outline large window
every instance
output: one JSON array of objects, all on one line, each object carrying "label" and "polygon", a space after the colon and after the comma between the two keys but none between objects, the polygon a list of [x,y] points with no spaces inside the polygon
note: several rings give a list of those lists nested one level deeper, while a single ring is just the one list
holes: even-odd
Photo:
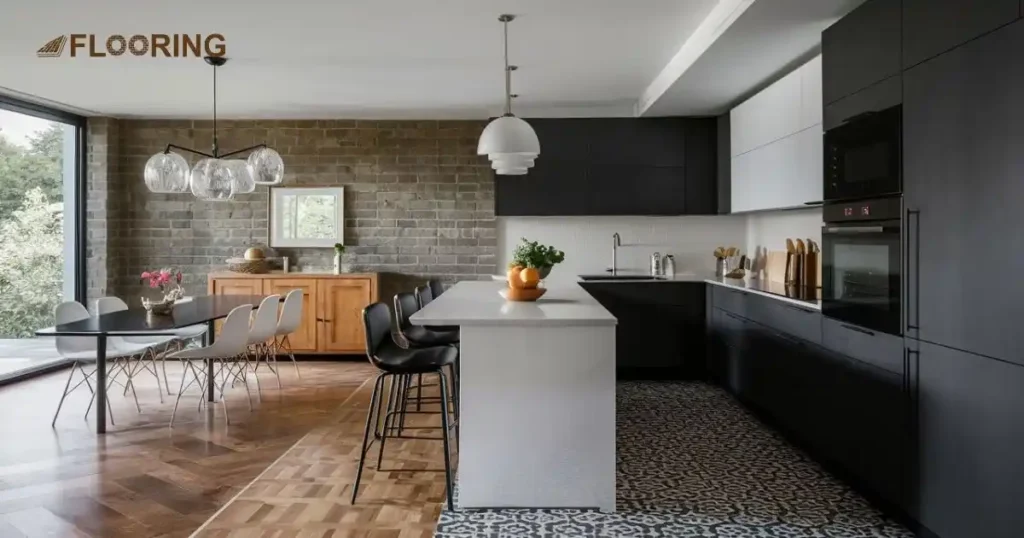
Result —
[{"label": "large window", "polygon": [[83,225],[84,172],[82,163],[84,152],[84,118],[0,97],[0,381],[52,366],[59,361],[51,339],[33,339],[36,329],[52,325],[55,306],[62,301],[85,299]]}]

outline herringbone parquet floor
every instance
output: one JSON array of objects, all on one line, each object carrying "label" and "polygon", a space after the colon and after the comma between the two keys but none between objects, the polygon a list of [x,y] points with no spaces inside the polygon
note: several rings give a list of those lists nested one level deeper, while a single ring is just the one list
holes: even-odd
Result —
[{"label": "herringbone parquet floor", "polygon": [[[368,382],[338,410],[336,423],[320,426],[302,439],[197,533],[199,538],[304,538],[308,537],[383,538],[432,538],[445,495],[442,442],[432,439],[388,439],[385,446],[383,464],[378,472],[376,465],[379,445],[373,444],[369,450],[356,505],[349,504],[372,386]],[[439,414],[408,416],[407,425],[417,427],[438,426]],[[412,435],[438,436],[439,430],[406,430]],[[437,395],[428,389],[425,395]]]},{"label": "herringbone parquet floor", "polygon": [[[366,362],[303,362],[301,380],[287,367],[282,369],[283,389],[278,390],[273,379],[263,374],[263,399],[250,414],[242,387],[227,393],[232,424],[226,426],[220,406],[197,413],[198,392],[182,402],[174,429],[167,428],[173,400],[160,404],[154,379],[141,377],[137,383],[142,412],[138,414],[130,397],[113,396],[115,425],[106,436],[96,436],[91,421],[82,420],[89,394],[84,390],[70,397],[54,430],[49,424],[67,373],[58,373],[0,389],[0,537],[38,536],[111,538],[188,537],[221,508],[227,506],[197,535],[243,537],[356,536],[430,536],[443,498],[443,474],[404,470],[441,467],[439,441],[388,441],[385,471],[367,471],[359,503],[354,508],[347,503],[371,385],[366,383],[376,371]],[[172,386],[180,373],[176,367],[170,372]]]}]

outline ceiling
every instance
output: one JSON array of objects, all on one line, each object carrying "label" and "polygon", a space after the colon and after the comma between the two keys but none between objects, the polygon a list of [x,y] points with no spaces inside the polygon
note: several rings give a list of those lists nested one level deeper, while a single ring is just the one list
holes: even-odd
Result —
[{"label": "ceiling", "polygon": [[110,34],[223,33],[230,62],[218,72],[218,113],[223,117],[274,118],[484,118],[501,112],[503,90],[501,12],[519,16],[510,26],[510,62],[520,66],[513,79],[514,111],[521,116],[617,116],[686,114],[720,110],[817,45],[819,30],[861,0],[353,0],[331,3],[323,0],[171,1],[106,0],[102,2],[9,0],[0,11],[0,91],[84,114],[123,117],[202,117],[212,113],[212,69],[199,59],[136,57],[69,57],[69,46],[59,58],[36,58],[35,50],[62,33],[96,34],[101,44]]}]

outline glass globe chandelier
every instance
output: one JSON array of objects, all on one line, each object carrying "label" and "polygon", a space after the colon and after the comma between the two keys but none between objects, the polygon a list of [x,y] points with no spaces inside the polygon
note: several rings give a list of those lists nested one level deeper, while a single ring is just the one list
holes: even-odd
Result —
[{"label": "glass globe chandelier", "polygon": [[488,155],[495,173],[503,175],[525,175],[540,153],[540,145],[537,135],[527,122],[514,116],[511,111],[511,73],[518,68],[508,64],[508,23],[515,19],[515,15],[503,14],[497,19],[504,24],[505,98],[505,113],[488,124],[481,135],[478,144],[478,155]]},{"label": "glass globe chandelier", "polygon": [[[277,152],[263,143],[243,149],[222,154],[218,145],[217,128],[217,88],[216,79],[217,67],[223,66],[228,58],[206,56],[204,60],[213,67],[213,140],[212,151],[208,153],[171,144],[167,145],[164,151],[152,156],[147,163],[144,172],[144,180],[150,191],[160,193],[182,193],[191,191],[197,198],[210,201],[226,201],[232,199],[234,195],[253,192],[257,184],[276,185],[283,181],[284,171],[283,161]],[[202,157],[190,171],[186,159],[171,149],[188,152]],[[228,159],[251,151],[247,160]]]}]

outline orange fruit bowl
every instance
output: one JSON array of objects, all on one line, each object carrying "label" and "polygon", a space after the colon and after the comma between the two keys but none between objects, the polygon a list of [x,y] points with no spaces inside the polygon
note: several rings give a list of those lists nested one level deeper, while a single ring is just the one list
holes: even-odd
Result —
[{"label": "orange fruit bowl", "polygon": [[520,302],[530,302],[535,301],[545,294],[546,290],[545,288],[510,288],[501,289],[500,293],[506,300]]}]

